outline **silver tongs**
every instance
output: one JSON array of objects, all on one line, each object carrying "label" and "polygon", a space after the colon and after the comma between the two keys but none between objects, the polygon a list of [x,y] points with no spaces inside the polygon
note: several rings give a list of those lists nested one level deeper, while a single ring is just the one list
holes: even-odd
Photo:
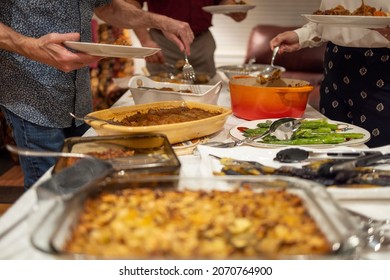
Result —
[{"label": "silver tongs", "polygon": [[374,152],[372,153],[360,156],[354,159],[342,161],[343,162],[330,163],[326,163],[321,166],[319,170],[319,174],[322,175],[327,176],[332,175],[337,172],[339,171],[346,170],[351,170],[357,167],[361,167],[368,166],[374,163],[389,157],[390,155],[390,154],[384,154],[380,152]]}]

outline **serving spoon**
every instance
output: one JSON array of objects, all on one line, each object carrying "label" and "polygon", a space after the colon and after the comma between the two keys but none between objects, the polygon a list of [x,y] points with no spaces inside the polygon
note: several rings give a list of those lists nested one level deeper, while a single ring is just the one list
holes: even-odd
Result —
[{"label": "serving spoon", "polygon": [[77,116],[74,114],[70,112],[68,113],[74,118],[78,120],[85,121],[97,121],[102,122],[108,124],[122,126],[126,126],[117,121],[111,120],[107,120],[95,117],[89,116],[87,115],[83,117]]},{"label": "serving spoon", "polygon": [[268,66],[258,74],[257,78],[257,82],[261,84],[264,84],[271,81],[275,80],[280,79],[281,75],[281,70],[277,67],[274,66],[274,61],[277,54],[279,50],[280,46],[276,46],[273,51],[273,54],[271,60],[271,64]]},{"label": "serving spoon", "polygon": [[221,148],[226,148],[244,145],[245,144],[249,144],[253,142],[258,139],[265,137],[271,134],[278,138],[280,140],[289,140],[299,124],[301,123],[302,119],[299,119],[287,117],[285,118],[281,118],[272,122],[268,129],[264,132],[258,135],[256,135],[232,142],[210,142],[202,143],[202,145]]}]

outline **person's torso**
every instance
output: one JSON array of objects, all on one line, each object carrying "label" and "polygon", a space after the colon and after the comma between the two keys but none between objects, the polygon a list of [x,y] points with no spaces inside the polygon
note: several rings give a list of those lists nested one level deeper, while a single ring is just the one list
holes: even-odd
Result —
[{"label": "person's torso", "polygon": [[[2,86],[0,90],[0,103],[24,118],[28,118],[33,122],[43,125],[56,126],[66,126],[69,122],[68,116],[61,117],[62,113],[57,112],[61,109],[65,110],[74,109],[77,101],[84,106],[90,101],[88,68],[84,68],[77,71],[66,73],[48,65],[29,59],[14,52],[5,51],[0,49],[0,74],[0,82]],[[81,41],[91,41],[91,20],[94,8],[111,0],[28,0],[5,0],[1,2],[0,15],[0,22],[10,27],[17,32],[29,37],[37,38],[50,33],[61,33],[78,32],[81,36]]]},{"label": "person's torso", "polygon": [[189,23],[195,35],[199,34],[208,30],[208,29],[212,24],[212,15],[202,9],[202,7],[211,5],[215,5],[219,1],[207,0],[169,0],[165,1],[159,0],[147,0],[148,8],[149,11],[164,15],[178,20],[184,21]]}]

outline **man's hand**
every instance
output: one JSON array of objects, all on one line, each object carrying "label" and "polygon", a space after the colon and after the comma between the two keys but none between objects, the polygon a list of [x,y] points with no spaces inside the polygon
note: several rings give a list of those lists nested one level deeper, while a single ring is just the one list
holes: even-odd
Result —
[{"label": "man's hand", "polygon": [[[163,64],[165,61],[161,50],[156,53],[150,56],[145,57],[145,61],[151,63],[158,63]],[[160,47],[156,42],[152,40],[149,40],[141,43],[143,47],[154,48],[160,48]]]},{"label": "man's hand", "polygon": [[73,52],[67,49],[62,43],[66,41],[79,41],[80,37],[79,33],[66,33],[68,34],[51,33],[36,39],[34,38],[28,38],[23,45],[20,53],[31,59],[54,67],[65,72],[69,72],[84,67],[101,59],[103,57],[98,57],[79,52]]},{"label": "man's hand", "polygon": [[179,48],[181,52],[186,52],[187,55],[190,55],[190,46],[194,39],[194,34],[191,29],[188,23],[175,20],[166,17],[165,21],[161,23],[164,25],[161,29],[165,37],[175,43]]},{"label": "man's hand", "polygon": [[[233,13],[225,14],[230,17],[237,22],[241,22],[242,21],[247,17],[247,13],[245,12],[235,12],[237,13]],[[219,5],[237,5],[235,0],[222,0]]]}]

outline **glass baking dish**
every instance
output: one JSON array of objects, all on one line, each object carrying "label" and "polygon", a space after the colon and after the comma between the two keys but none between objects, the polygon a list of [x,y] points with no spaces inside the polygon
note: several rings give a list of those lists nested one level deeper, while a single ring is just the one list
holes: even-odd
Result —
[{"label": "glass baking dish", "polygon": [[[67,201],[63,201],[55,206],[33,234],[31,241],[39,249],[56,255],[60,258],[105,259],[350,259],[355,258],[359,248],[364,247],[364,238],[358,224],[347,215],[339,206],[322,185],[306,180],[281,176],[262,176],[258,177],[248,176],[231,176],[203,178],[189,178],[174,176],[164,176],[155,178],[138,178],[131,180],[126,180],[118,177],[105,179],[78,195]],[[282,191],[299,198],[302,202],[305,209],[327,241],[328,246],[326,251],[319,253],[300,253],[299,249],[294,253],[287,254],[276,252],[259,253],[246,256],[241,254],[221,255],[188,255],[182,256],[165,254],[142,255],[131,253],[119,253],[103,248],[104,254],[92,254],[82,250],[72,251],[65,249],[67,243],[71,240],[73,231],[78,223],[81,214],[83,213],[86,201],[103,193],[111,195],[124,190],[141,190],[154,190],[156,198],[172,190],[181,192],[190,191],[205,193],[216,191],[226,192],[235,194],[236,190],[249,189],[256,193],[260,192],[268,195],[268,191]],[[140,230],[144,231],[143,236],[151,236],[152,232],[148,224],[137,228],[138,235]],[[130,240],[136,240],[131,231],[125,236]],[[164,240],[164,234],[159,234],[159,240]],[[190,226],[186,229],[190,232],[194,228]],[[180,200],[189,199],[183,195]],[[122,228],[125,224],[115,225]],[[198,208],[199,209],[209,206],[205,205]],[[97,211],[93,216],[99,216]],[[286,213],[281,213],[282,219]],[[201,219],[207,219],[205,214]],[[312,236],[303,236],[308,239]],[[184,220],[191,219],[187,216]],[[103,203],[98,207],[104,207]],[[89,243],[93,239],[87,239]],[[238,195],[236,200],[240,200]],[[214,217],[218,219],[218,214]]]},{"label": "glass baking dish", "polygon": [[[62,151],[69,152],[96,155],[104,155],[108,156],[113,155],[108,159],[119,176],[125,176],[128,174],[150,174],[152,173],[170,175],[178,175],[180,172],[180,162],[166,136],[158,133],[148,133],[144,134],[109,136],[75,137],[65,139]],[[70,165],[69,158],[60,158],[55,165],[53,169],[54,173],[58,172]]]}]

